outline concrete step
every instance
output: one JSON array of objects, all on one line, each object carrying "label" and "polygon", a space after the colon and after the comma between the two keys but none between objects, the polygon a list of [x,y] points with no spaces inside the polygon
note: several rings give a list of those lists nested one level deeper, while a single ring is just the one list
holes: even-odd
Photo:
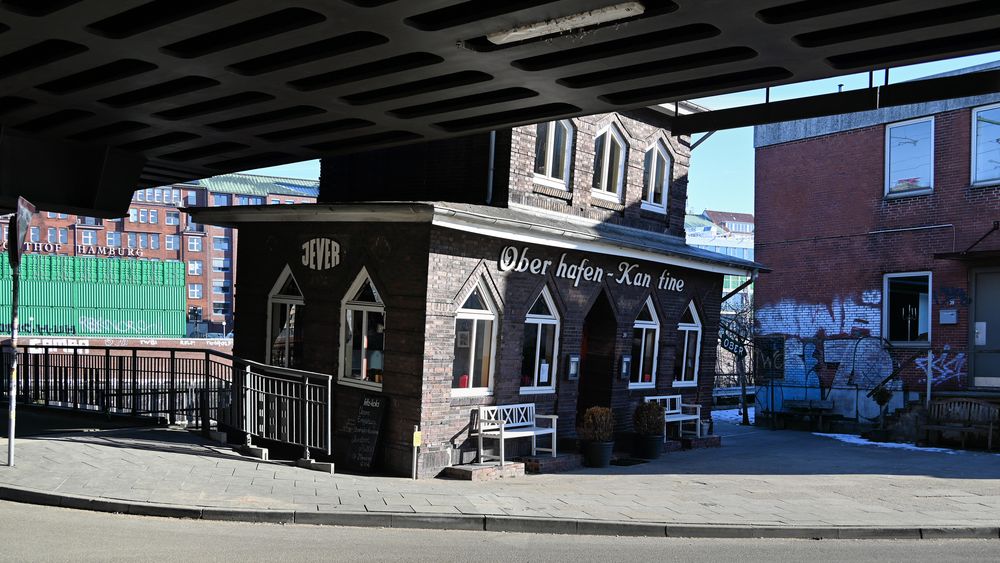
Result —
[{"label": "concrete step", "polygon": [[525,472],[533,474],[544,474],[555,473],[573,470],[582,467],[582,455],[577,453],[563,453],[554,458],[549,455],[527,456],[515,458],[516,461],[521,462],[525,465]]},{"label": "concrete step", "polygon": [[525,464],[520,462],[509,462],[502,466],[497,462],[491,463],[477,463],[453,466],[445,468],[441,475],[443,477],[462,480],[479,481],[489,481],[502,479],[519,477],[525,475]]}]

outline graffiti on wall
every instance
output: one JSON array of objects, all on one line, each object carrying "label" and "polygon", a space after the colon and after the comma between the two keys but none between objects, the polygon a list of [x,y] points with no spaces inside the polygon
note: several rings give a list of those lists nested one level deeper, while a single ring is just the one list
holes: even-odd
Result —
[{"label": "graffiti on wall", "polygon": [[141,320],[137,321],[129,320],[117,320],[86,316],[82,316],[78,318],[81,329],[89,333],[100,334],[113,334],[136,335],[156,334],[162,331],[159,323],[152,323]]},{"label": "graffiti on wall", "polygon": [[859,297],[835,297],[830,304],[803,303],[790,299],[784,299],[774,305],[767,305],[760,308],[756,314],[761,334],[781,334],[803,338],[809,338],[821,333],[829,335],[851,334],[859,331],[874,335],[880,334],[881,316],[881,292],[877,290],[864,291]]},{"label": "graffiti on wall", "polygon": [[930,358],[924,356],[916,358],[915,364],[921,372],[927,373],[929,362],[932,385],[939,385],[949,382],[963,382],[967,374],[966,368],[967,358],[964,352],[952,353],[950,345],[945,345],[939,354],[930,353]]},{"label": "graffiti on wall", "polygon": [[935,290],[935,304],[943,307],[966,306],[971,303],[971,299],[964,288],[956,287],[940,287]]}]

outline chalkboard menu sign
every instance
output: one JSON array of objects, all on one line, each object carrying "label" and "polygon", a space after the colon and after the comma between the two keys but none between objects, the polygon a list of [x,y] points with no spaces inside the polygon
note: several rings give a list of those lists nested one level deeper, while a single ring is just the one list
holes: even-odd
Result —
[{"label": "chalkboard menu sign", "polygon": [[388,399],[383,396],[366,394],[361,401],[351,437],[350,464],[354,469],[366,472],[372,469],[374,458]]},{"label": "chalkboard menu sign", "polygon": [[755,353],[755,376],[759,379],[784,379],[784,338],[780,336],[775,337],[758,337],[754,339]]}]

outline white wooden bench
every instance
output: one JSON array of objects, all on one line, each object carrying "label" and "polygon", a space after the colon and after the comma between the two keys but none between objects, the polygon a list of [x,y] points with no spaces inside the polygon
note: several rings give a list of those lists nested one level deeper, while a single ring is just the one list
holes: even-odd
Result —
[{"label": "white wooden bench", "polygon": [[[479,406],[473,430],[478,434],[478,462],[487,461],[484,452],[483,443],[484,439],[495,439],[499,441],[499,459],[502,466],[505,462],[505,453],[504,442],[508,439],[531,437],[532,455],[539,451],[550,452],[552,457],[556,457],[556,436],[558,415],[536,415],[534,403],[498,406]],[[536,441],[538,436],[551,435],[551,448],[538,447]],[[548,426],[537,426],[536,419],[545,419],[549,421]]]},{"label": "white wooden bench", "polygon": [[[685,425],[690,423],[694,427],[693,434],[699,439],[702,435],[701,412],[701,405],[693,404],[683,404],[681,395],[665,395],[661,396],[648,396],[643,399],[647,402],[658,402],[664,409],[664,441],[666,441],[668,424],[678,423],[679,434],[683,436],[685,432]],[[693,433],[689,429],[687,433]]]}]

